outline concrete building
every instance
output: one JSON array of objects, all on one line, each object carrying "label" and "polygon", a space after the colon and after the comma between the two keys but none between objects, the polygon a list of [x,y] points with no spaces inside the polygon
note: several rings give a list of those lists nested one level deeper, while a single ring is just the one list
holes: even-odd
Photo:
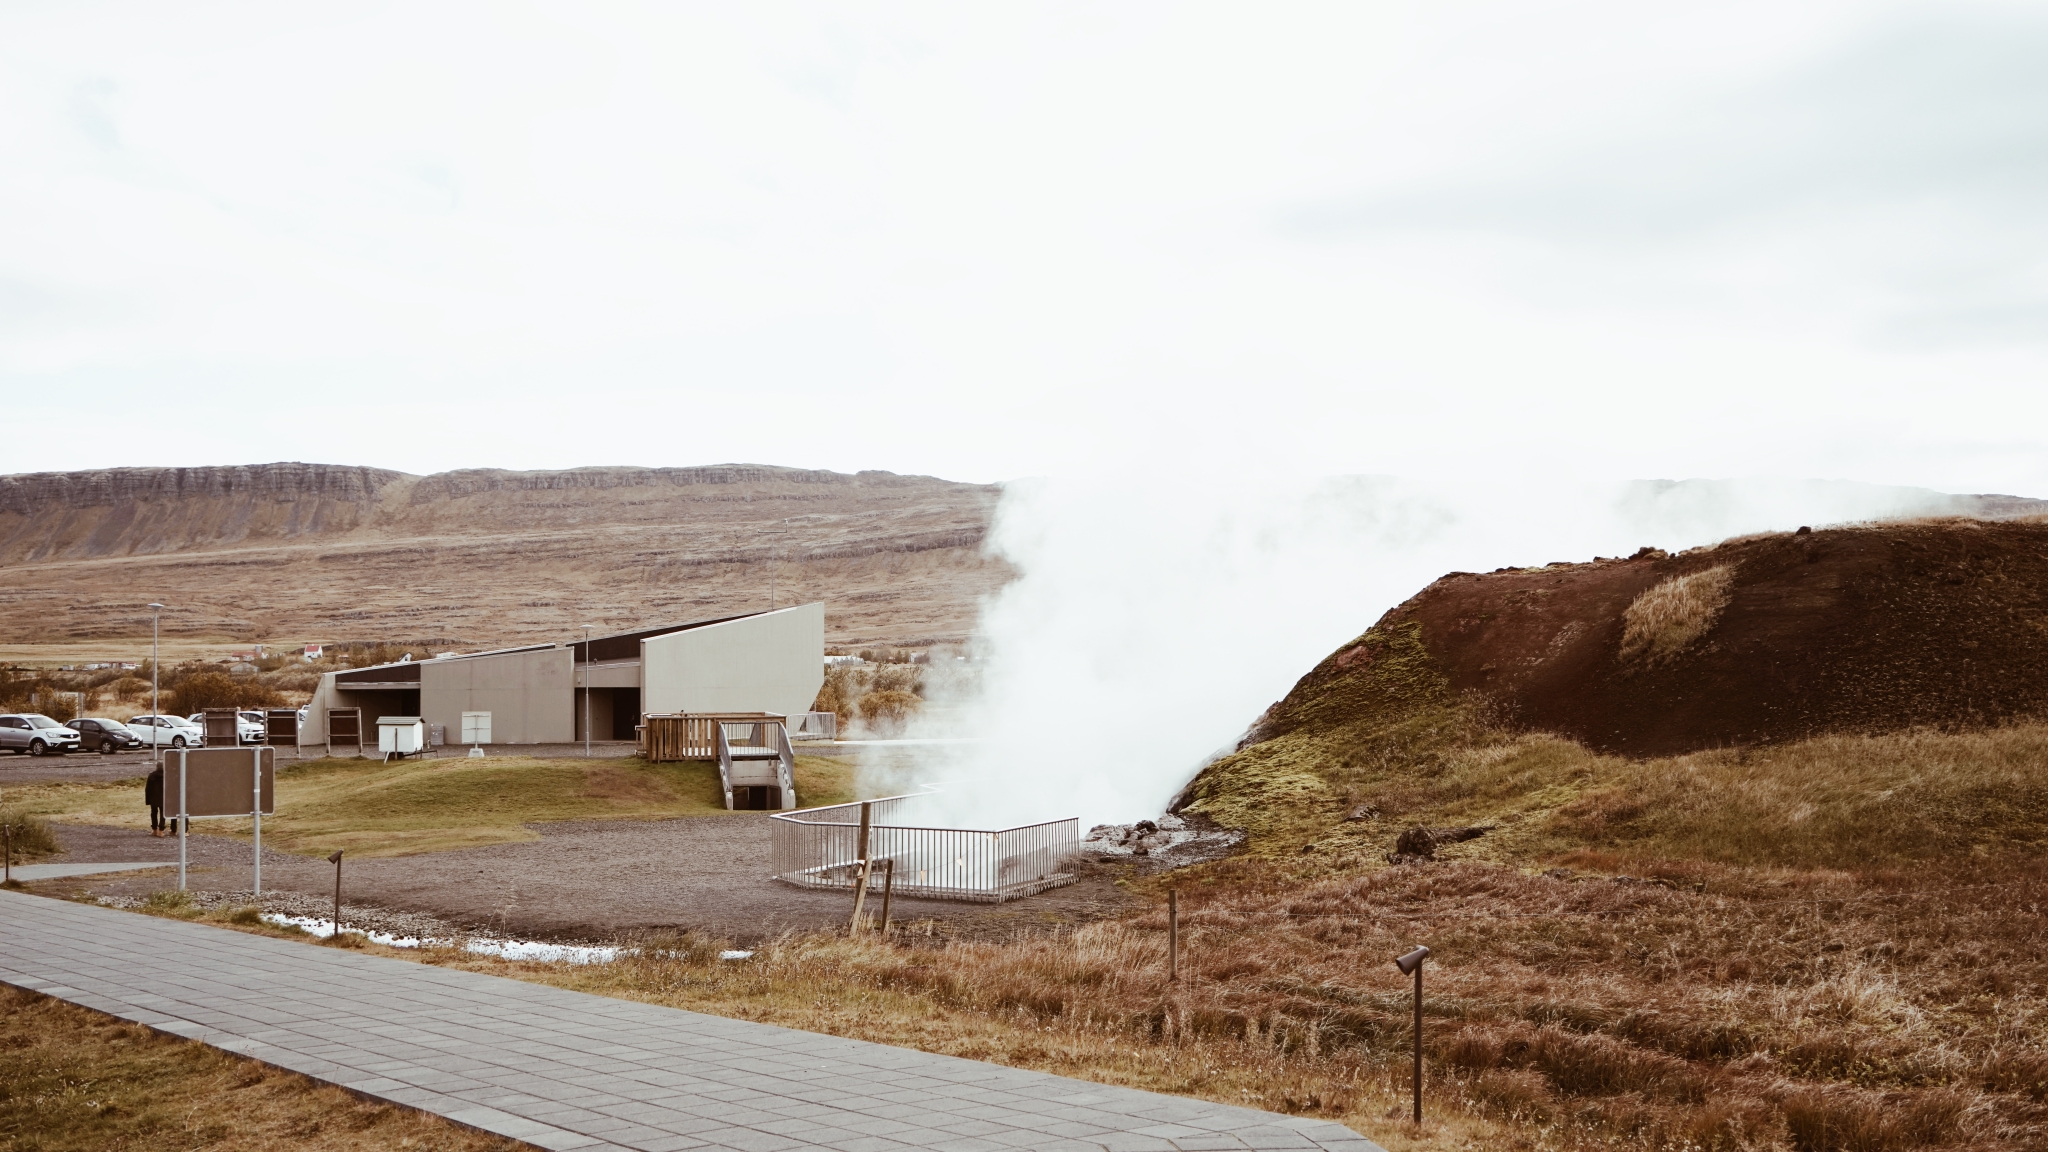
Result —
[{"label": "concrete building", "polygon": [[365,732],[373,732],[378,716],[419,716],[427,725],[442,725],[449,744],[459,740],[463,712],[491,712],[491,744],[536,744],[581,742],[586,705],[593,740],[630,740],[642,714],[685,712],[772,712],[786,715],[808,711],[823,681],[823,605],[814,603],[780,610],[593,638],[585,642],[528,646],[330,672],[323,677],[308,710],[301,740],[310,745],[326,744],[328,709],[360,708]]}]

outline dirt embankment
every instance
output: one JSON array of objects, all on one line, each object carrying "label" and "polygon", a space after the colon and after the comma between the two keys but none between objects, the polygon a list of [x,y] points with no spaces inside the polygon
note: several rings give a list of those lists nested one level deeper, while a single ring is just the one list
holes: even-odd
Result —
[{"label": "dirt embankment", "polygon": [[608,467],[542,472],[471,469],[423,477],[353,466],[281,463],[238,467],[138,469],[0,476],[0,634],[19,644],[149,635],[149,602],[166,603],[165,634],[256,641],[421,641],[467,646],[563,639],[587,623],[624,629],[824,598],[831,642],[914,644],[964,639],[980,600],[1008,579],[1009,569],[981,553],[998,488],[882,472],[843,473],[752,465],[669,468]]},{"label": "dirt embankment", "polygon": [[1344,717],[1324,713],[1349,707],[1343,680],[1356,680],[1377,699],[1403,679],[1373,665],[1393,650],[1371,639],[1414,629],[1428,659],[1403,674],[1486,706],[1511,726],[1563,734],[1597,750],[1637,756],[1671,755],[1713,747],[1781,742],[1827,733],[1874,733],[1919,726],[1975,726],[2048,713],[2048,517],[2006,522],[1950,520],[1875,525],[1745,538],[1682,553],[1445,576],[1385,616],[1365,638],[1326,659],[1263,717],[1253,735],[1261,739]]}]

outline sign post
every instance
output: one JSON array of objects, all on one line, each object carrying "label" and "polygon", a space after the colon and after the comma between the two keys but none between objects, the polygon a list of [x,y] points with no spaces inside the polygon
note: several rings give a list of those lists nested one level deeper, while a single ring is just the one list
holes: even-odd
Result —
[{"label": "sign post", "polygon": [[263,767],[263,747],[254,748],[251,810],[253,822],[253,893],[255,901],[260,902],[261,892],[261,831]]},{"label": "sign post", "polygon": [[187,855],[186,835],[189,822],[187,799],[186,773],[183,769],[184,752],[179,754],[180,764],[179,779],[178,832],[179,854],[178,891],[186,891]]},{"label": "sign post", "polygon": [[[242,761],[238,749],[183,749],[165,758],[165,771],[176,773],[179,850],[179,890],[186,890],[188,869],[187,840],[190,819],[214,817],[250,817],[253,821],[254,840],[253,891],[261,897],[261,816],[275,811],[275,749],[261,744],[251,749],[252,761]],[[245,767],[253,771],[250,777],[240,776]]]}]

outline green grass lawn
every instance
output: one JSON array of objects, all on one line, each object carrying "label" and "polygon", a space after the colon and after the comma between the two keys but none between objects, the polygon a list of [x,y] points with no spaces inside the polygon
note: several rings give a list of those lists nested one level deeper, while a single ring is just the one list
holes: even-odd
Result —
[{"label": "green grass lawn", "polygon": [[[517,757],[450,757],[385,763],[371,759],[330,758],[280,766],[275,815],[264,818],[265,846],[299,854],[324,855],[340,847],[354,856],[396,856],[536,839],[531,824],[584,819],[647,819],[726,815],[714,764],[700,762],[651,764],[637,758],[584,761]],[[103,785],[67,783],[9,787],[6,798],[8,809],[64,822],[144,827],[147,821],[140,780]],[[799,803],[809,807],[853,800],[851,766],[826,757],[799,757],[796,764]],[[204,826],[209,833],[247,836],[248,821],[208,820]]]}]

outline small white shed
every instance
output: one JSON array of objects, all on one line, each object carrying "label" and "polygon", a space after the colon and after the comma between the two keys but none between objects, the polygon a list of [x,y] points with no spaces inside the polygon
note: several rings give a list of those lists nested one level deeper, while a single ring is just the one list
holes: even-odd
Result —
[{"label": "small white shed", "polygon": [[380,752],[388,758],[393,755],[403,756],[417,754],[425,748],[425,726],[421,717],[385,716],[377,719]]}]

